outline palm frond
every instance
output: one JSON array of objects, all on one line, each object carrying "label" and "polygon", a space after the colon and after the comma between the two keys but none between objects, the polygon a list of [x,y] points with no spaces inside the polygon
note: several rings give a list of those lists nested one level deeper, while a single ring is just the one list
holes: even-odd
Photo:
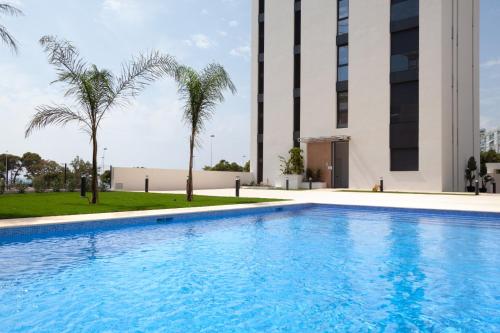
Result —
[{"label": "palm frond", "polygon": [[7,30],[5,26],[1,25],[0,26],[0,40],[1,40],[3,44],[7,45],[14,53],[17,53],[18,51],[17,41],[15,39]]},{"label": "palm frond", "polygon": [[195,142],[198,146],[197,135],[203,131],[206,123],[212,116],[217,104],[224,101],[224,91],[229,89],[232,93],[236,93],[236,88],[228,74],[222,66],[217,64],[211,64],[199,72],[187,66],[182,66],[178,67],[175,77],[178,83],[178,92],[181,100],[185,102],[183,119],[191,128],[191,134],[195,136]]},{"label": "palm frond", "polygon": [[22,11],[12,5],[5,3],[0,3],[0,13],[3,14],[14,16],[19,16],[24,15]]},{"label": "palm frond", "polygon": [[73,111],[68,107],[63,105],[47,106],[49,105],[42,105],[36,108],[36,113],[31,120],[27,127],[25,133],[26,138],[34,131],[46,127],[50,125],[65,125],[70,122],[76,121],[90,128],[90,124],[78,113]]},{"label": "palm frond", "polygon": [[81,75],[85,72],[86,64],[81,58],[78,50],[68,41],[64,40],[60,40],[56,37],[47,35],[42,37],[39,42],[43,48],[45,53],[47,53],[49,63],[56,67],[58,78],[54,82],[65,82],[73,84],[79,81]]},{"label": "palm frond", "polygon": [[116,104],[122,104],[127,103],[129,98],[137,96],[143,89],[154,81],[164,76],[174,76],[177,68],[177,64],[174,58],[169,55],[164,55],[157,51],[146,54],[142,54],[128,62],[123,64],[121,74],[114,83],[114,91],[107,102],[107,109]]},{"label": "palm frond", "polygon": [[[0,39],[2,43],[8,46],[14,53],[18,53],[18,45],[16,39],[10,34],[5,26],[0,25]],[[23,15],[23,12],[19,9],[9,4],[5,3],[0,3],[0,14],[4,14],[14,16],[18,16]]]}]

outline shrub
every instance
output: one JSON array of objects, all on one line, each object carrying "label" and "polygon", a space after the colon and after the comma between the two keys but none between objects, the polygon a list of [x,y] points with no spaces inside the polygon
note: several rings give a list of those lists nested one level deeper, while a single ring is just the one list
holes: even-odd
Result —
[{"label": "shrub", "polygon": [[58,178],[53,181],[52,188],[53,192],[59,192],[61,191],[62,185],[60,179],[59,180]]},{"label": "shrub", "polygon": [[17,191],[17,193],[21,194],[25,194],[26,193],[27,185],[23,183],[17,183],[16,182],[15,187]]},{"label": "shrub", "polygon": [[317,169],[315,173],[315,177],[312,177],[316,179],[314,180],[319,182],[320,180],[321,182],[321,169]]},{"label": "shrub", "polygon": [[468,191],[473,191],[473,181],[475,180],[476,176],[475,172],[477,169],[477,163],[474,157],[470,157],[468,161],[466,170],[465,171],[465,179],[469,182]]},{"label": "shrub", "polygon": [[0,178],[0,195],[5,193],[5,182],[3,178]]},{"label": "shrub", "polygon": [[289,158],[287,159],[281,156],[279,156],[281,163],[281,172],[285,175],[290,174],[294,174],[299,175],[304,173],[304,159],[302,155],[303,151],[299,147],[295,147],[289,150]]},{"label": "shrub", "polygon": [[106,183],[102,182],[101,182],[99,186],[100,193],[101,192],[107,192],[108,190],[108,185]]},{"label": "shrub", "polygon": [[75,192],[76,188],[76,187],[74,179],[69,179],[67,182],[66,187],[66,191],[69,192]]},{"label": "shrub", "polygon": [[45,190],[45,182],[43,176],[38,176],[33,178],[33,187],[36,193],[43,193]]}]

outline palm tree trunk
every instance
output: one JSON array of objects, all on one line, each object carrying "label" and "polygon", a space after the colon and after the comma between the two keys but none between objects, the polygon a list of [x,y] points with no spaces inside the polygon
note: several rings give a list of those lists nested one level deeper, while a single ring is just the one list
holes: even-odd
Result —
[{"label": "palm tree trunk", "polygon": [[98,150],[97,141],[97,134],[95,130],[92,134],[93,151],[92,162],[92,204],[97,204],[98,198],[98,183],[97,164],[97,148]]},{"label": "palm tree trunk", "polygon": [[194,144],[194,134],[192,134],[190,138],[190,152],[189,167],[188,174],[187,195],[187,201],[189,201],[189,202],[193,200],[193,172],[192,174],[193,164]]}]

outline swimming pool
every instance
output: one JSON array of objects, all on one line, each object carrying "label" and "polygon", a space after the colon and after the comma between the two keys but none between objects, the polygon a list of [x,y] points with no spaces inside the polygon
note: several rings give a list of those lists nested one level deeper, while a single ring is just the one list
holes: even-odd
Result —
[{"label": "swimming pool", "polygon": [[435,331],[492,332],[500,330],[500,215],[396,209],[311,205],[170,217],[161,217],[58,226],[0,230],[0,331],[73,332],[77,331],[140,332],[360,332],[376,331],[399,332]]}]

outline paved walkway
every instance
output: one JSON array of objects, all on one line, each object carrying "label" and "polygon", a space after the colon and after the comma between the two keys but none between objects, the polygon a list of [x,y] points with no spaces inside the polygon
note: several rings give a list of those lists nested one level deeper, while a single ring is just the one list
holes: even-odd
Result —
[{"label": "paved walkway", "polygon": [[[299,202],[352,205],[392,207],[455,210],[477,211],[488,212],[500,212],[500,195],[484,194],[477,196],[473,194],[422,194],[388,193],[356,192],[336,191],[331,189],[291,191],[260,189],[250,189],[242,188],[239,194],[243,197],[256,197],[265,198],[288,199]],[[224,196],[235,196],[235,189],[218,189],[216,190],[196,190],[195,194],[203,195]],[[181,191],[173,191],[172,193],[184,193]]]}]

